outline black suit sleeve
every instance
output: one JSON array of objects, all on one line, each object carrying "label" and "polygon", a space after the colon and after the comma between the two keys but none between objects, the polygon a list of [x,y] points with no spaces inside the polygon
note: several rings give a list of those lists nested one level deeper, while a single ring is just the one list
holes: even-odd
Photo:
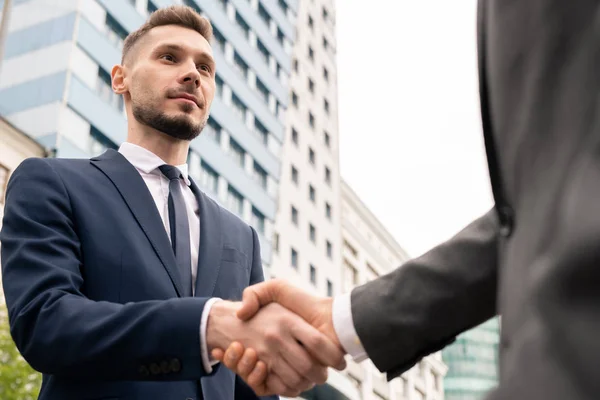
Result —
[{"label": "black suit sleeve", "polygon": [[52,375],[110,380],[194,380],[206,375],[202,367],[198,329],[206,298],[183,298],[122,304],[89,300],[83,293],[84,281],[81,248],[68,191],[50,162],[44,159],[28,159],[15,170],[8,186],[3,227],[0,236],[2,243],[2,275],[12,337],[24,358],[38,371]]},{"label": "black suit sleeve", "polygon": [[498,251],[498,223],[494,208],[449,240],[420,257],[408,262],[394,271],[362,286],[355,288],[351,295],[352,316],[359,337],[367,353],[378,369],[388,373],[388,379],[394,378],[407,370],[425,356],[439,350],[454,341],[456,335],[487,320],[496,314],[496,307]]}]

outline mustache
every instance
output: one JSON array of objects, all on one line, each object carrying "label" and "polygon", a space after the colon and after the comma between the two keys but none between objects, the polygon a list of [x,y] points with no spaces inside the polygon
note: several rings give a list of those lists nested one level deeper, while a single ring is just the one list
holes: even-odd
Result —
[{"label": "mustache", "polygon": [[205,105],[203,97],[193,88],[189,87],[183,87],[179,88],[169,88],[166,94],[168,98],[176,98],[182,95],[190,95],[194,97],[199,107],[203,108]]}]

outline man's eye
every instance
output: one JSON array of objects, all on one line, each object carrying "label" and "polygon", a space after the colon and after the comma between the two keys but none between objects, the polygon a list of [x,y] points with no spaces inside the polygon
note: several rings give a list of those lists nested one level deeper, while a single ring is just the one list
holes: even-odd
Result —
[{"label": "man's eye", "polygon": [[199,69],[203,71],[211,73],[211,69],[208,65],[204,64],[200,66]]},{"label": "man's eye", "polygon": [[175,59],[172,55],[168,54],[166,54],[161,57],[162,58],[168,61],[173,62],[175,61]]}]

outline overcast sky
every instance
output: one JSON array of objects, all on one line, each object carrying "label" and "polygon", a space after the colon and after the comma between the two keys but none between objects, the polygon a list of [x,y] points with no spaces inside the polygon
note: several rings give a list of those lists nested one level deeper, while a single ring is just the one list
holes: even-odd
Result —
[{"label": "overcast sky", "polygon": [[447,1],[443,0],[337,0],[338,66],[341,174],[411,256],[416,256],[449,237],[492,206],[492,200],[481,131],[477,79],[476,40],[476,0]]}]

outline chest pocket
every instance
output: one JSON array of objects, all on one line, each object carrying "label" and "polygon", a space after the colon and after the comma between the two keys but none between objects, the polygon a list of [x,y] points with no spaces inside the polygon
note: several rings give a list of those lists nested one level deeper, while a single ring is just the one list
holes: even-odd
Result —
[{"label": "chest pocket", "polygon": [[243,291],[249,284],[250,278],[250,265],[248,261],[248,257],[237,249],[230,247],[223,247],[221,258],[221,265],[217,287],[215,291],[215,295],[228,300],[241,300]]}]

